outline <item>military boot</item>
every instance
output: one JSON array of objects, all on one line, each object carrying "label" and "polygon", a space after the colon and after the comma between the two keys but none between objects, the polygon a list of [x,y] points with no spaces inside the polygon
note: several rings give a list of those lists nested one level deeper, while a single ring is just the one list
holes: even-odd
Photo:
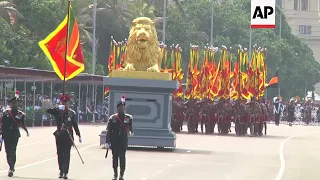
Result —
[{"label": "military boot", "polygon": [[68,179],[68,174],[66,172],[63,177],[63,179]]},{"label": "military boot", "polygon": [[59,178],[63,178],[63,173],[64,172],[60,171],[59,176]]},{"label": "military boot", "polygon": [[112,180],[117,180],[118,176],[118,170],[116,169],[114,169],[114,176]]},{"label": "military boot", "polygon": [[120,176],[119,180],[124,180],[124,177],[123,179],[125,170],[122,170],[121,168],[120,172]]},{"label": "military boot", "polygon": [[8,177],[12,177],[13,175],[13,171],[10,169],[8,173]]}]

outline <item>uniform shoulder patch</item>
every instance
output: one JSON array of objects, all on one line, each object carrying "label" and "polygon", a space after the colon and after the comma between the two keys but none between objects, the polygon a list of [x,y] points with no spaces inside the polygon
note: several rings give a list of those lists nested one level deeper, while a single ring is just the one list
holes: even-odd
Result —
[{"label": "uniform shoulder patch", "polygon": [[25,115],[25,113],[19,110],[18,113],[22,115]]},{"label": "uniform shoulder patch", "polygon": [[110,116],[109,119],[110,120],[111,120],[116,117],[117,114],[114,114]]},{"label": "uniform shoulder patch", "polygon": [[69,111],[75,114],[77,113],[74,111],[75,110],[70,109]]},{"label": "uniform shoulder patch", "polygon": [[133,116],[129,114],[126,114],[124,115],[131,119],[133,119]]}]

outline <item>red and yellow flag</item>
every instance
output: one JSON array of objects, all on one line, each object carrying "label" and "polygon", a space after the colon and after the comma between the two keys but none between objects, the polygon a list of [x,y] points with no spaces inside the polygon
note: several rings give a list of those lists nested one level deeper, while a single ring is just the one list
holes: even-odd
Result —
[{"label": "red and yellow flag", "polygon": [[[54,70],[61,80],[69,80],[71,79],[83,71],[84,71],[84,57],[82,52],[82,48],[80,42],[80,38],[78,24],[74,16],[74,13],[70,3],[69,13],[65,18],[61,24],[48,36],[43,40],[38,43],[40,47],[48,58]],[[66,73],[64,73],[66,67]]]}]

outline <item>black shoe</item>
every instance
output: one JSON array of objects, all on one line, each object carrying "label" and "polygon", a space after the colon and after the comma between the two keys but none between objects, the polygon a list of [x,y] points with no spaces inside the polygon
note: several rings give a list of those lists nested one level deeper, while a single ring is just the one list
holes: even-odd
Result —
[{"label": "black shoe", "polygon": [[115,173],[113,179],[111,180],[117,180],[118,179],[118,175],[119,174]]},{"label": "black shoe", "polygon": [[117,180],[118,178],[118,169],[116,168],[114,168],[114,175],[112,180]]},{"label": "black shoe", "polygon": [[11,170],[9,170],[8,175],[8,177],[12,177],[13,175],[13,171]]},{"label": "black shoe", "polygon": [[63,174],[60,170],[59,177],[59,178],[63,178]]},{"label": "black shoe", "polygon": [[64,174],[63,179],[68,179],[68,174],[66,174],[68,173]]},{"label": "black shoe", "polygon": [[123,179],[124,175],[124,170],[120,170],[120,175],[119,180],[124,180],[124,177]]}]

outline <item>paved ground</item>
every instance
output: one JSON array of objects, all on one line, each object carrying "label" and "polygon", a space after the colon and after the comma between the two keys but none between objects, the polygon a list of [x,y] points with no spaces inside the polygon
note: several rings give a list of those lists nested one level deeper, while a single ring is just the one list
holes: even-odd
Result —
[{"label": "paved ground", "polygon": [[[130,150],[127,154],[127,163],[128,168],[126,174],[126,180],[193,180],[197,179],[212,180],[275,180],[319,180],[319,176],[320,144],[318,143],[320,139],[320,127],[295,126],[291,127],[284,125],[277,127],[273,125],[269,125],[269,135],[264,137],[239,137],[233,136],[201,135],[177,134],[177,149],[172,152],[146,151],[138,150]],[[52,133],[55,128],[47,127],[42,128],[30,128],[31,135],[28,139],[25,135],[20,140],[18,148],[18,159],[14,178],[6,178],[7,166],[4,152],[0,152],[0,180],[10,179],[21,180],[52,180],[57,179],[57,166],[55,146]],[[111,158],[104,159],[105,151],[98,145],[99,139],[98,134],[106,127],[99,125],[85,125],[80,126],[83,136],[84,143],[78,145],[85,162],[83,166],[76,153],[73,153],[69,178],[73,180],[103,180],[112,179]],[[283,162],[279,161],[282,154],[279,150],[282,143],[283,147]],[[284,139],[297,134],[299,135],[288,140]],[[301,134],[306,132],[315,132],[310,134]],[[280,176],[276,179],[280,169]]]}]

